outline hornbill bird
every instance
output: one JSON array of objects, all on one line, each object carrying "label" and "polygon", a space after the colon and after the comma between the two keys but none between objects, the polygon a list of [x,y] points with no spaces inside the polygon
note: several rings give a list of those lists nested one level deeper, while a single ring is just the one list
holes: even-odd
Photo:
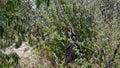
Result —
[{"label": "hornbill bird", "polygon": [[65,60],[65,65],[68,65],[66,64],[71,63],[75,61],[75,59],[80,59],[81,55],[80,57],[80,51],[81,53],[80,46],[75,42],[77,41],[75,32],[74,31],[73,27],[67,26],[63,28],[68,31],[69,39],[69,43],[66,49]]}]

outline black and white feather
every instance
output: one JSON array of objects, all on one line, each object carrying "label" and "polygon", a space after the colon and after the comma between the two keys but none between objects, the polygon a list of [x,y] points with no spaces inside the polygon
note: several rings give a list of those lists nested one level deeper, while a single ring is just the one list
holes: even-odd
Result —
[{"label": "black and white feather", "polygon": [[69,27],[68,32],[70,42],[76,42],[76,35],[74,31],[73,27]]},{"label": "black and white feather", "polygon": [[80,46],[76,43],[77,39],[76,40],[76,35],[73,28],[71,27],[69,27],[68,31],[69,39],[69,43],[66,49],[65,63],[66,64],[71,63],[75,61],[75,59],[80,59],[81,56],[80,55],[81,50],[80,52]]}]

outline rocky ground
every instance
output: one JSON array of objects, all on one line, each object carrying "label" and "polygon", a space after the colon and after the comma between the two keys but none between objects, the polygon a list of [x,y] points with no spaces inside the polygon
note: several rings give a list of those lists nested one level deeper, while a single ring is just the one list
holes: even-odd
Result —
[{"label": "rocky ground", "polygon": [[3,51],[1,50],[3,54],[9,55],[10,53],[14,53],[18,55],[19,58],[18,61],[19,66],[23,68],[44,68],[42,67],[47,68],[53,67],[51,68],[56,68],[56,66],[57,65],[53,64],[53,60],[52,60],[48,57],[49,58],[44,58],[37,55],[33,52],[33,48],[29,46],[31,45],[28,44],[28,42],[23,42],[21,46],[20,47],[16,49],[14,46],[14,45],[9,47],[4,50],[6,51]]}]

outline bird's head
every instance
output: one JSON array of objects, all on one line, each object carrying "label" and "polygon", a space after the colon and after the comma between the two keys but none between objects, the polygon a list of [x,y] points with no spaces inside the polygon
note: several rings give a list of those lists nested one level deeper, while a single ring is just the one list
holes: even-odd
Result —
[{"label": "bird's head", "polygon": [[76,41],[76,35],[74,31],[73,27],[69,26],[65,26],[64,29],[65,30],[69,33],[68,34],[70,41]]},{"label": "bird's head", "polygon": [[69,26],[64,26],[64,30],[71,31],[75,30],[72,28],[74,27]]}]

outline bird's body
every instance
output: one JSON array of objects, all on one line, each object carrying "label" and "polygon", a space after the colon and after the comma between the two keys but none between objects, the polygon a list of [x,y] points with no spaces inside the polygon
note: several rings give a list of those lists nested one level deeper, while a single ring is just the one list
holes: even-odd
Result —
[{"label": "bird's body", "polygon": [[79,55],[80,49],[80,48],[78,44],[74,43],[71,43],[67,46],[66,51],[66,56],[65,63],[70,63],[74,61],[75,59],[79,59],[80,57],[80,53]]},{"label": "bird's body", "polygon": [[69,43],[66,49],[65,60],[65,65],[68,65],[66,64],[71,63],[75,61],[75,59],[80,59],[81,55],[80,57],[80,46],[76,43],[77,39],[76,40],[76,35],[72,27],[68,27],[68,31],[69,39]]}]

